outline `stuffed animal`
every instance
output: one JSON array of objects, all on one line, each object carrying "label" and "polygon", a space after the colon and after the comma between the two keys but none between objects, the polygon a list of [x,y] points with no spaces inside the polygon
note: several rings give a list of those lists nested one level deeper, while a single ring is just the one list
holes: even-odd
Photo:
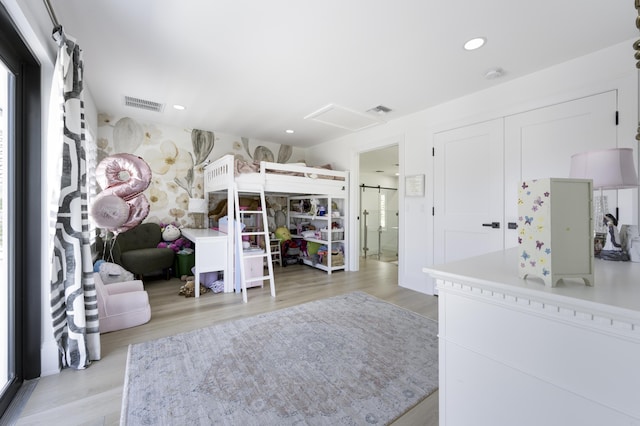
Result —
[{"label": "stuffed animal", "polygon": [[[208,216],[213,219],[217,222],[221,218],[227,215],[227,200],[226,198],[219,201],[214,208],[214,209],[209,212]],[[239,203],[241,207],[245,207],[249,210],[255,211],[260,208],[260,201],[257,199],[242,197],[239,198]]]},{"label": "stuffed animal", "polygon": [[184,248],[191,248],[191,242],[187,239],[181,237],[181,231],[176,225],[172,224],[160,224],[161,228],[163,241],[159,242],[157,246],[159,248],[171,248],[174,252],[178,252]]},{"label": "stuffed animal", "polygon": [[179,228],[172,224],[169,224],[164,226],[162,230],[162,236],[163,240],[167,242],[171,242],[176,240],[181,237],[181,232]]},{"label": "stuffed animal", "polygon": [[[195,282],[191,280],[188,280],[184,285],[180,287],[179,294],[179,295],[183,295],[186,297],[195,297]],[[200,285],[200,294],[203,294],[209,291],[209,288],[206,287],[201,284]]]},{"label": "stuffed animal", "polygon": [[289,229],[285,227],[280,227],[275,230],[275,235],[277,239],[281,242],[291,240],[291,235]]}]

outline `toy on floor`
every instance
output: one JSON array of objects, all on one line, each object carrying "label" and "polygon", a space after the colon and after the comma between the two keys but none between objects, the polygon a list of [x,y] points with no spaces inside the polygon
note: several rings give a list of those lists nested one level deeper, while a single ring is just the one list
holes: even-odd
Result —
[{"label": "toy on floor", "polygon": [[[184,285],[180,287],[179,295],[183,295],[186,297],[195,297],[195,282],[192,280],[188,280]],[[203,294],[209,291],[209,289],[201,284],[200,285],[200,294]]]}]

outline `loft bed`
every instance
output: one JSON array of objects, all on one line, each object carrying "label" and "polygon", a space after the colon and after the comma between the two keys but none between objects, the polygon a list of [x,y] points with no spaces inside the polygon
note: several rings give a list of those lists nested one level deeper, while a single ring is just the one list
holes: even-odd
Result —
[{"label": "loft bed", "polygon": [[303,164],[295,163],[283,164],[263,161],[258,164],[245,162],[236,158],[232,155],[226,155],[207,165],[204,170],[204,187],[205,193],[232,190],[235,183],[240,191],[245,187],[255,187],[255,185],[262,185],[265,192],[271,193],[294,194],[319,194],[331,196],[344,196],[347,192],[348,172],[332,170],[324,167],[310,167]]},{"label": "loft bed", "polygon": [[[233,200],[235,187],[240,192],[262,186],[265,193],[281,195],[306,195],[323,196],[345,198],[345,204],[348,197],[348,183],[349,173],[345,171],[336,171],[326,167],[311,167],[298,163],[277,163],[263,161],[259,163],[251,163],[240,160],[231,155],[226,155],[204,166],[204,195],[208,207],[210,195],[215,193],[225,195],[227,200]],[[228,254],[235,254],[233,229],[228,229]],[[224,292],[233,292],[235,280],[224,280],[229,284],[225,285]],[[227,202],[227,218],[234,218],[233,203]],[[229,270],[233,270],[234,255],[229,255]]]}]

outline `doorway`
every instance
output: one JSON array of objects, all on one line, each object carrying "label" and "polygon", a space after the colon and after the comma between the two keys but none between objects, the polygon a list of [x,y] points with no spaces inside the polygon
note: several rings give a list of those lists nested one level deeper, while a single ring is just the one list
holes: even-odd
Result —
[{"label": "doorway", "polygon": [[360,225],[359,254],[361,258],[378,260],[398,264],[399,209],[398,204],[398,185],[399,163],[398,145],[391,146],[362,153],[359,157],[359,185]]}]

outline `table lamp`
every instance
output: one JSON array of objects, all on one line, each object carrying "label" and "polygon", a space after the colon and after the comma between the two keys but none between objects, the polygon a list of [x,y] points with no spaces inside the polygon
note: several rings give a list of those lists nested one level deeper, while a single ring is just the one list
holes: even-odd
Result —
[{"label": "table lamp", "polygon": [[[606,234],[608,229],[605,220],[608,208],[605,197],[603,195],[603,190],[614,190],[638,187],[638,177],[635,169],[633,157],[633,148],[615,148],[591,151],[575,154],[571,158],[570,178],[593,179],[593,189],[600,189],[600,195],[594,204],[596,211],[594,215],[594,229],[596,233]],[[618,210],[616,206],[615,222],[617,226]]]},{"label": "table lamp", "polygon": [[200,229],[204,228],[204,218],[207,211],[207,202],[205,199],[197,198],[190,198],[188,205],[189,214],[192,215],[194,222],[194,227]]}]

